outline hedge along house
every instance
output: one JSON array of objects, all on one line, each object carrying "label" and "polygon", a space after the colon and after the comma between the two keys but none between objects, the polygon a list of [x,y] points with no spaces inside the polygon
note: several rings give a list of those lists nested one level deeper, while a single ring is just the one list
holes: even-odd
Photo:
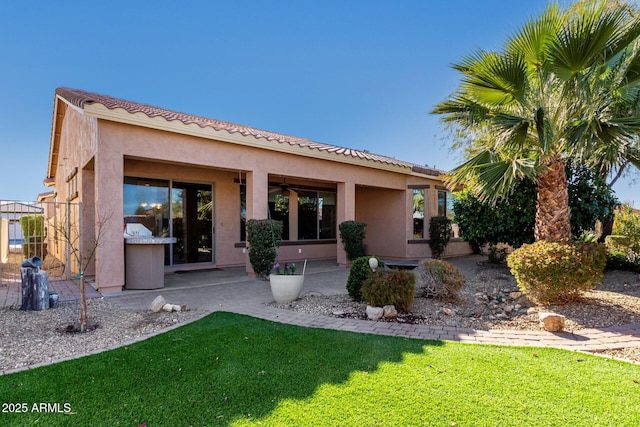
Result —
[{"label": "hedge along house", "polygon": [[[140,223],[155,236],[176,237],[176,242],[165,245],[165,271],[246,265],[250,273],[245,237],[245,220],[268,218],[283,221],[285,234],[277,255],[281,261],[336,259],[339,265],[347,265],[348,261],[339,237],[338,224],[346,220],[358,220],[367,223],[366,253],[390,259],[403,260],[431,257],[428,239],[429,217],[446,213],[448,193],[442,182],[441,171],[363,151],[318,143],[305,139],[173,111],[79,90],[58,87],[55,93],[53,122],[46,184],[54,187],[52,197],[59,202],[81,202],[84,242],[97,222],[104,221],[104,234],[97,250],[95,265],[86,273],[95,275],[95,283],[101,293],[120,292],[125,284],[125,248],[122,229],[131,223]],[[470,253],[469,245],[455,239],[446,250],[449,256]]]}]

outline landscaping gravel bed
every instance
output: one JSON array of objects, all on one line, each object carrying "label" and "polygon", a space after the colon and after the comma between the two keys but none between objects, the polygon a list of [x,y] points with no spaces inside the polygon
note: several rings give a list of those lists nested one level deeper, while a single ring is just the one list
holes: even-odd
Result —
[{"label": "landscaping gravel bed", "polygon": [[69,325],[75,326],[79,317],[79,301],[62,303],[56,308],[40,311],[22,311],[15,307],[0,309],[0,372],[34,365],[43,364],[93,353],[125,344],[201,317],[204,313],[197,310],[170,313],[166,312],[136,311],[125,309],[107,299],[88,299],[88,328],[94,330],[84,333],[64,332]]},{"label": "landscaping gravel bed", "polygon": [[[411,313],[400,314],[395,318],[377,320],[380,321],[462,327],[480,330],[501,329],[542,331],[538,314],[542,312],[552,312],[566,316],[566,330],[594,329],[640,322],[640,275],[632,272],[612,271],[606,273],[602,284],[592,291],[585,293],[581,301],[561,306],[538,306],[520,293],[515,280],[507,268],[481,262],[464,272],[466,280],[457,301],[443,301],[416,296]],[[272,305],[292,310],[337,317],[367,319],[366,304],[352,301],[345,290],[345,295],[327,296],[308,294],[290,304]],[[604,352],[613,356],[640,362],[640,349],[624,349]]]}]

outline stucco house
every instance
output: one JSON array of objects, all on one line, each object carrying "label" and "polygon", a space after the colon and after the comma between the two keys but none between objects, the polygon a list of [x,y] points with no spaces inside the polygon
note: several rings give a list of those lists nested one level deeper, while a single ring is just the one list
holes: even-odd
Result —
[{"label": "stucco house", "polygon": [[[367,223],[366,251],[384,258],[402,260],[430,257],[428,227],[430,216],[447,213],[451,195],[442,182],[442,171],[361,150],[349,149],[240,125],[177,112],[99,94],[59,87],[55,92],[53,121],[48,169],[45,184],[52,187],[51,201],[81,203],[81,220],[85,239],[94,231],[90,228],[102,220],[105,229],[91,272],[101,293],[120,292],[125,284],[125,246],[122,231],[133,225],[155,236],[174,237],[175,243],[166,244],[164,250],[165,271],[246,265],[247,271],[251,271],[247,254],[244,225],[247,219],[270,217],[284,222],[284,238],[278,253],[281,261],[332,259],[345,266],[348,261],[339,237],[338,224],[346,220],[357,220]],[[446,250],[449,256],[470,253],[470,247],[455,238]]]}]

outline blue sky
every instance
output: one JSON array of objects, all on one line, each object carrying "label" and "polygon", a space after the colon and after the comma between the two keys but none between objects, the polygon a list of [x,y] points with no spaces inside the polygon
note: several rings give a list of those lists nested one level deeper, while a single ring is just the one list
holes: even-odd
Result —
[{"label": "blue sky", "polygon": [[[429,111],[455,89],[460,78],[449,65],[477,48],[495,49],[528,18],[541,12],[548,2],[539,0],[517,1],[508,0],[288,1],[71,1],[49,2],[24,0],[4,3],[0,9],[0,199],[31,200],[47,189],[41,185],[46,174],[55,87],[63,86],[91,91],[174,110],[306,138],[325,143],[360,149],[448,170],[460,163],[460,155],[450,152],[443,125]],[[629,184],[640,176],[637,172],[614,187],[621,201],[633,201],[640,208],[640,193]]]}]

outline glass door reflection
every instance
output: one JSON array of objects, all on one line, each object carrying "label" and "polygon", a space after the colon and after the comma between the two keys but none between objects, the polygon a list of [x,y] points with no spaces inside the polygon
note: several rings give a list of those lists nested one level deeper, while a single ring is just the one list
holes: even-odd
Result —
[{"label": "glass door reflection", "polygon": [[172,234],[178,241],[172,245],[172,264],[201,263],[212,263],[214,258],[213,243],[213,193],[210,185],[178,182],[173,182],[171,194]]}]

